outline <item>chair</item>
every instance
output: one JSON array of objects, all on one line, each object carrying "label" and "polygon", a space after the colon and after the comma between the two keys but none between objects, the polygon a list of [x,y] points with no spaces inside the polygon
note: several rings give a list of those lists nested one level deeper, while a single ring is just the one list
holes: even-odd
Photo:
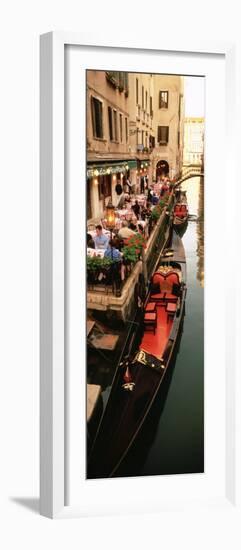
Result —
[{"label": "chair", "polygon": [[166,276],[166,282],[167,286],[166,289],[165,298],[166,302],[172,302],[176,303],[178,298],[177,295],[172,292],[173,286],[174,285],[180,285],[179,277],[177,273],[173,271],[170,271]]},{"label": "chair", "polygon": [[176,313],[177,305],[178,304],[174,303],[168,302],[166,306],[167,318],[168,320],[174,317],[175,313]]},{"label": "chair", "polygon": [[155,312],[145,313],[144,314],[144,326],[146,331],[149,330],[151,330],[155,333],[157,325],[157,315],[156,310]]},{"label": "chair", "polygon": [[156,304],[162,305],[164,302],[165,296],[165,292],[161,291],[161,286],[165,280],[164,276],[160,273],[156,272],[153,276],[151,284],[150,293],[150,301],[152,302],[156,302]]},{"label": "chair", "polygon": [[145,307],[145,313],[148,312],[146,313],[151,313],[156,312],[156,304],[153,300],[153,302],[148,302]]}]

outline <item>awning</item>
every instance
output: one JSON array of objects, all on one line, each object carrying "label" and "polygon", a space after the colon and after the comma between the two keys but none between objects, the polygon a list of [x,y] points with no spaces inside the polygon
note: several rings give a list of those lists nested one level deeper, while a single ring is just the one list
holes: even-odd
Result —
[{"label": "awning", "polygon": [[131,159],[132,160],[125,159],[127,160],[112,162],[114,161],[107,162],[93,163],[89,163],[87,167],[87,178],[97,177],[99,175],[106,175],[110,174],[123,173],[131,169],[137,169],[137,160]]}]

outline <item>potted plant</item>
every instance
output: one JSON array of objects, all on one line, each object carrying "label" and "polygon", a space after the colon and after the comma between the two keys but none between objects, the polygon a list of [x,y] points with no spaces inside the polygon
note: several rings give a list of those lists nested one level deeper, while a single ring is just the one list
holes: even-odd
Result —
[{"label": "potted plant", "polygon": [[138,233],[124,240],[125,244],[122,251],[123,252],[123,256],[125,263],[130,264],[135,264],[140,258],[142,251],[146,246],[146,242],[144,236]]},{"label": "potted plant", "polygon": [[98,283],[98,278],[100,274],[109,270],[112,264],[112,260],[104,257],[102,258],[98,256],[87,256],[87,281],[89,284],[93,284]]}]

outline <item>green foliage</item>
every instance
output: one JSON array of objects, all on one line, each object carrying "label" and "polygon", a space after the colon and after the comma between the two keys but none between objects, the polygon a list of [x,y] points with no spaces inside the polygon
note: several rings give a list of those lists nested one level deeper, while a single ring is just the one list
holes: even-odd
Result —
[{"label": "green foliage", "polygon": [[125,242],[125,246],[124,246],[122,251],[123,253],[123,257],[127,262],[132,263],[136,263],[140,256],[142,249],[146,247],[146,244],[144,236],[138,233],[135,234],[124,241]]},{"label": "green foliage", "polygon": [[154,207],[151,212],[151,218],[153,221],[157,221],[159,218],[161,214],[161,210],[159,206],[160,205],[158,205]]},{"label": "green foliage", "polygon": [[91,256],[93,257],[87,256],[87,270],[93,272],[100,271],[109,267],[110,267],[113,262],[112,261],[110,258],[106,258],[104,257],[102,258],[98,256]]}]

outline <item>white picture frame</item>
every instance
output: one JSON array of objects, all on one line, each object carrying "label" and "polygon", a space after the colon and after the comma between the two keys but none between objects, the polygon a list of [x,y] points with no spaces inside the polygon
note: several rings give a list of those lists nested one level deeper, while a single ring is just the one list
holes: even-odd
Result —
[{"label": "white picture frame", "polygon": [[[169,44],[162,44],[158,38],[150,37],[146,32],[144,38],[128,38],[128,43],[124,40],[115,40],[62,32],[54,32],[41,36],[40,49],[40,225],[40,415],[40,508],[41,514],[51,517],[91,513],[91,505],[85,505],[83,494],[79,493],[81,504],[66,506],[68,490],[66,482],[66,446],[69,439],[66,429],[65,402],[66,362],[65,339],[66,325],[65,313],[66,309],[65,288],[65,168],[65,105],[64,101],[65,81],[65,46],[78,46],[86,48],[115,48],[115,51],[168,52],[176,52],[180,55],[194,54],[223,56],[225,61],[225,85],[227,97],[234,97],[237,92],[237,61],[235,44],[190,44],[171,40]],[[240,473],[241,475],[240,428],[238,421],[240,413],[240,391],[237,386],[238,374],[238,353],[237,312],[232,305],[237,303],[238,295],[234,284],[230,286],[226,285],[226,290],[229,294],[226,304],[229,321],[226,325],[226,381],[225,394],[226,403],[225,416],[226,428],[225,432],[226,462],[226,488],[224,493],[206,497],[202,495],[202,506],[215,502],[222,505],[229,503],[239,504],[241,495]],[[227,100],[226,105],[226,126],[227,140],[225,144],[226,164],[228,171],[225,182],[229,181],[229,193],[236,194],[238,158],[236,151],[236,137],[234,121],[239,115],[236,104]],[[226,240],[230,245],[226,258],[231,260],[234,256],[236,242],[233,238],[237,221],[234,214],[225,227]],[[155,481],[146,478],[143,482],[152,491]],[[179,506],[183,496],[178,499],[173,499],[167,506]],[[198,503],[195,498],[190,498],[185,505],[193,506]],[[124,504],[124,498],[118,507],[112,507],[117,511],[122,511]],[[100,513],[100,507],[93,507],[93,513]],[[154,509],[163,506],[157,499]],[[124,479],[123,484],[124,489],[131,482]],[[92,497],[96,494],[94,484],[91,489]],[[100,480],[102,488],[108,481]],[[130,502],[130,511],[134,504]]]}]

